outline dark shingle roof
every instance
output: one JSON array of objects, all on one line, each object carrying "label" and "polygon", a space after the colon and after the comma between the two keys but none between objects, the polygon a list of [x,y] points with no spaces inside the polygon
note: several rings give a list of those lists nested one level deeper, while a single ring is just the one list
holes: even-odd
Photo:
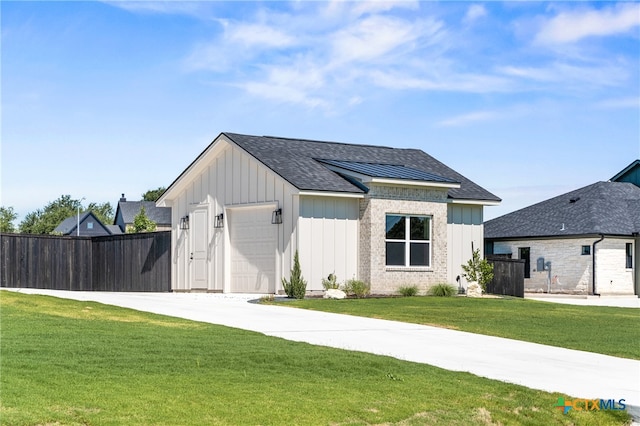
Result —
[{"label": "dark shingle roof", "polygon": [[[63,235],[69,235],[77,231],[77,223],[83,224],[86,219],[90,216],[98,225],[104,229],[106,234],[113,233],[109,227],[104,225],[95,215],[92,211],[86,211],[88,212],[81,213],[79,217],[77,215],[71,216],[63,220],[54,230],[55,233],[59,233]],[[97,227],[94,231],[89,231],[90,234],[96,234],[101,232]],[[81,231],[84,236],[88,231],[82,231],[82,224],[81,227]]]},{"label": "dark shingle roof", "polygon": [[147,217],[158,225],[171,225],[171,207],[156,207],[156,203],[153,201],[119,201],[116,213],[116,219],[120,214],[124,222],[128,224],[133,223],[135,217],[140,211],[142,206],[144,206]]},{"label": "dark shingle roof", "polygon": [[405,149],[366,145],[360,145],[263,136],[253,136],[230,133],[222,133],[229,139],[268,167],[284,179],[300,190],[358,193],[367,192],[362,188],[332,171],[324,164],[332,161],[353,164],[362,163],[402,166],[405,172],[412,170],[440,179],[444,182],[460,182],[460,188],[448,189],[449,198],[474,200],[501,201],[498,197],[463,176],[422,151],[417,149]]},{"label": "dark shingle roof", "polygon": [[59,233],[63,235],[67,235],[76,229],[78,221],[82,222],[91,212],[86,212],[81,214],[79,219],[77,215],[72,216],[65,219],[54,229],[54,232]]},{"label": "dark shingle roof", "polygon": [[608,235],[630,235],[640,231],[640,188],[630,183],[614,182],[599,182],[585,187],[550,199],[486,222],[484,226],[484,237],[490,239],[541,237],[553,237],[603,234]]}]

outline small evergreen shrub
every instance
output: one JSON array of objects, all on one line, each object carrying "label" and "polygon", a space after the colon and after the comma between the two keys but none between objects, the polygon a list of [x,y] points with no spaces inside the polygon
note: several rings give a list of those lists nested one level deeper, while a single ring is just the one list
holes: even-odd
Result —
[{"label": "small evergreen shrub", "polygon": [[418,287],[415,285],[411,286],[403,286],[399,287],[398,292],[401,296],[405,297],[409,297],[416,296],[418,293]]},{"label": "small evergreen shrub", "polygon": [[480,252],[478,248],[472,251],[472,259],[469,259],[466,265],[461,265],[464,272],[463,275],[469,282],[476,282],[481,286],[483,293],[486,292],[486,285],[493,279],[494,275],[493,270],[494,266],[485,259],[480,257]]},{"label": "small evergreen shrub", "polygon": [[335,289],[339,289],[341,285],[337,282],[337,278],[335,274],[330,274],[327,278],[327,279],[322,278],[322,285],[324,289],[324,290]]},{"label": "small evergreen shrub", "polygon": [[354,279],[350,279],[345,282],[343,290],[346,294],[355,296],[357,298],[364,298],[370,294],[370,285],[363,281]]},{"label": "small evergreen shrub", "polygon": [[429,294],[433,296],[444,297],[449,297],[453,296],[457,293],[457,289],[453,286],[449,284],[445,283],[441,283],[435,285],[429,289]]},{"label": "small evergreen shrub", "polygon": [[305,296],[307,283],[302,276],[299,261],[298,251],[296,251],[294,257],[294,263],[292,271],[291,269],[290,279],[288,280],[282,277],[282,282],[286,295],[290,298],[303,299]]}]

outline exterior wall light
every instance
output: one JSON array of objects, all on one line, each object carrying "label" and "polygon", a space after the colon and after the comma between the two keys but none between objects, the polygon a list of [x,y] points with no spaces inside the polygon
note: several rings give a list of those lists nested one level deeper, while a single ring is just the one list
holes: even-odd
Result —
[{"label": "exterior wall light", "polygon": [[181,218],[180,219],[180,229],[184,230],[188,230],[189,228],[189,217],[188,215]]},{"label": "exterior wall light", "polygon": [[215,216],[214,228],[223,228],[224,226],[224,217],[223,213],[221,213]]},{"label": "exterior wall light", "polygon": [[282,210],[281,208],[277,208],[279,209],[273,211],[272,216],[271,223],[274,224],[282,224]]}]

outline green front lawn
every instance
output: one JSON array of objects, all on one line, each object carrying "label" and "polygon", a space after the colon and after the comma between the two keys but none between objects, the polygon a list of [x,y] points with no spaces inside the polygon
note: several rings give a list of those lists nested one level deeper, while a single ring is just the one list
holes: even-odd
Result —
[{"label": "green front lawn", "polygon": [[577,306],[512,298],[425,297],[399,297],[390,298],[349,299],[345,300],[307,299],[283,302],[288,306],[429,325],[556,346],[593,352],[640,360],[640,310],[631,308]]},{"label": "green front lawn", "polygon": [[370,424],[441,425],[497,424],[512,425],[623,425],[630,419],[624,411],[582,412],[571,411],[566,415],[554,407],[561,396],[460,373],[375,355],[314,346],[266,336],[256,333],[140,312],[89,302],[81,302],[1,291],[0,296],[1,353],[0,360],[0,423],[4,425],[303,425],[366,425]]}]

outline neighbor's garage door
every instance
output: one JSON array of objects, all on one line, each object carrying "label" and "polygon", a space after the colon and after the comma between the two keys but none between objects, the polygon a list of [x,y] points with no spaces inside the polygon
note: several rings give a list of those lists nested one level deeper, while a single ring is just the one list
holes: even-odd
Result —
[{"label": "neighbor's garage door", "polygon": [[230,210],[229,219],[229,233],[231,249],[231,292],[242,293],[275,293],[275,276],[277,237],[278,226],[271,223],[271,214],[274,207],[265,207],[255,208],[240,208]]}]

